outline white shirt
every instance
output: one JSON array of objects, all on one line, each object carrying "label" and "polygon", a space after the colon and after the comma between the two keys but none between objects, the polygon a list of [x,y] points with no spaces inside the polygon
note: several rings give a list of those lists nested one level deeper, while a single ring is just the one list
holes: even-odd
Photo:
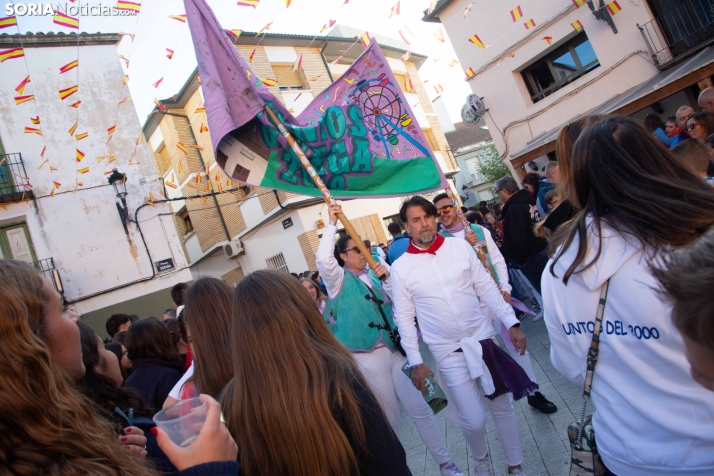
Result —
[{"label": "white shirt", "polygon": [[181,395],[182,389],[186,382],[193,376],[194,372],[194,363],[192,362],[188,369],[181,378],[175,385],[169,393],[168,396],[176,400],[181,400]]},{"label": "white shirt", "polygon": [[[326,287],[329,299],[333,299],[338,295],[344,280],[345,269],[340,266],[334,256],[335,242],[336,233],[337,229],[335,225],[327,224],[316,253],[316,264],[320,275]],[[383,283],[382,289],[391,297],[391,279],[387,278]],[[358,277],[371,289],[373,284],[370,275],[363,274]],[[385,266],[389,269],[386,263],[382,262]]]},{"label": "white shirt", "polygon": [[[508,279],[508,272],[506,262],[488,230],[482,227],[492,266],[498,277],[500,289],[510,294],[512,289]],[[461,230],[453,233],[454,237],[460,238],[465,240],[465,230]]]},{"label": "white shirt", "polygon": [[423,363],[419,350],[414,318],[416,314],[424,342],[430,345],[457,344],[464,338],[487,328],[489,333],[493,334],[492,322],[481,310],[478,295],[491,311],[508,328],[518,323],[512,308],[506,304],[491,276],[480,263],[472,247],[462,238],[447,238],[434,256],[428,253],[415,254],[405,253],[392,266],[392,283],[393,317],[399,328],[402,345],[406,352],[410,365]]},{"label": "white shirt", "polygon": [[[551,360],[557,370],[582,389],[585,378],[587,353],[591,343],[601,286],[610,278],[591,396],[596,410],[593,419],[599,451],[605,463],[614,474],[631,476],[714,475],[714,392],[704,389],[692,379],[681,336],[671,322],[671,306],[662,302],[656,291],[658,285],[648,268],[650,261],[633,238],[628,242],[610,228],[602,227],[603,244],[601,253],[594,265],[570,278],[566,286],[561,279],[577,254],[577,236],[555,266],[556,279],[549,271],[552,260],[548,263],[542,277],[544,315],[551,343]],[[594,231],[589,231],[588,250],[583,263],[591,263],[597,251]]]}]

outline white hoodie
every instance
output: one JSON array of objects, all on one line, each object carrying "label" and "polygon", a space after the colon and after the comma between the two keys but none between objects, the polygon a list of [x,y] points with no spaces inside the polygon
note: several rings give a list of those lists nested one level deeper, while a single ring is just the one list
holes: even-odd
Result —
[{"label": "white hoodie", "polygon": [[[593,266],[571,277],[567,286],[561,281],[565,271],[574,260],[578,248],[577,237],[555,266],[557,278],[550,274],[550,260],[542,277],[545,318],[551,342],[551,360],[556,370],[580,387],[584,385],[587,351],[590,345],[601,286],[610,278],[610,282],[600,338],[599,357],[594,374],[592,400],[596,410],[593,419],[597,445],[604,462],[611,472],[620,476],[689,475],[714,475],[714,393],[703,388],[692,379],[681,336],[671,323],[671,307],[663,303],[656,293],[657,283],[648,270],[648,257],[633,238],[626,240],[610,228],[603,227],[602,252]],[[596,231],[590,228],[588,252],[583,264],[590,263],[597,251]]]}]

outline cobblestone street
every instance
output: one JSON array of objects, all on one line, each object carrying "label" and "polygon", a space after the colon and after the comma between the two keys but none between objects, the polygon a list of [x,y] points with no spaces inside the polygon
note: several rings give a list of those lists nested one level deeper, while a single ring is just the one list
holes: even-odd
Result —
[{"label": "cobblestone street", "polygon": [[[549,355],[550,343],[544,321],[533,323],[531,316],[521,321],[522,327],[528,339],[528,348],[541,392],[559,408],[556,413],[546,415],[529,406],[525,398],[515,403],[524,457],[523,469],[528,476],[566,476],[569,466],[569,448],[566,431],[569,424],[575,420],[582,407],[582,391],[559,374],[552,366]],[[410,418],[402,408],[402,430],[401,440],[406,452],[409,466],[414,476],[439,476],[438,467],[422,442]],[[471,454],[459,429],[447,427],[442,411],[437,417],[451,457],[465,475],[475,475]],[[497,439],[490,414],[487,429],[489,450],[494,476],[507,475],[507,468],[500,445]],[[425,344],[421,343],[421,351],[426,364],[434,370],[436,365]]]}]

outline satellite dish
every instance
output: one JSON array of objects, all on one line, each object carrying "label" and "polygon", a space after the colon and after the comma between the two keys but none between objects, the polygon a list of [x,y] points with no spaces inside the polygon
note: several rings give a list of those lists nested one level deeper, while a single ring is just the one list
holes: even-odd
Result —
[{"label": "satellite dish", "polygon": [[480,121],[480,117],[475,115],[471,110],[470,106],[467,104],[463,104],[461,112],[461,116],[463,121],[465,125],[471,126],[476,125]]},{"label": "satellite dish", "polygon": [[479,118],[484,115],[487,109],[483,103],[481,98],[474,94],[470,94],[466,99],[466,104],[471,110],[474,115]]}]

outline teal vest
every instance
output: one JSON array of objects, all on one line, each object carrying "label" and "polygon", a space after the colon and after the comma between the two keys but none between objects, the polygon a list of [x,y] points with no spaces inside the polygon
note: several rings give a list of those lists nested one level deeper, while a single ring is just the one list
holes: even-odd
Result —
[{"label": "teal vest", "polygon": [[[377,304],[365,298],[369,291],[365,283],[345,269],[343,284],[336,298],[328,300],[323,316],[337,340],[351,351],[371,351],[381,338],[386,346],[394,351],[394,345],[387,333],[374,327],[370,328],[369,323],[384,325],[384,321],[379,311]],[[373,284],[372,290],[379,300],[384,300],[380,280],[370,269],[368,272]],[[392,317],[392,304],[382,304],[382,308],[392,329],[397,329]]]},{"label": "teal vest", "polygon": [[[471,229],[473,230],[477,237],[478,242],[477,247],[481,249],[485,256],[488,264],[496,277],[496,279],[500,282],[497,272],[491,261],[485,238],[484,229],[479,225],[474,224],[470,224]],[[438,232],[443,236],[446,237],[454,237],[454,235],[444,229],[443,229]]]}]

